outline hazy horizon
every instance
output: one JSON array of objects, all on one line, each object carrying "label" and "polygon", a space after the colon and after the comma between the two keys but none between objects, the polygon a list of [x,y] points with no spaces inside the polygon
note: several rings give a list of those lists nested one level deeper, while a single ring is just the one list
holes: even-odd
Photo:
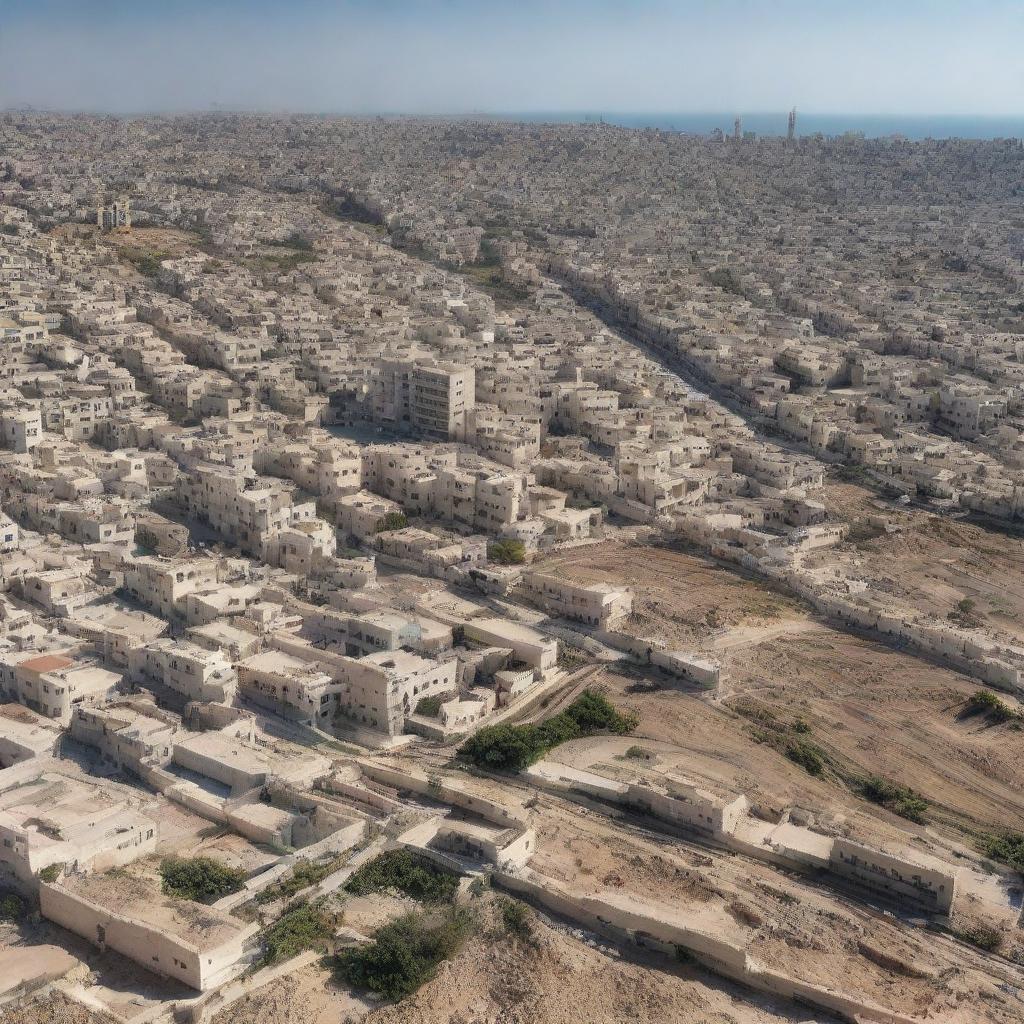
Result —
[{"label": "hazy horizon", "polygon": [[0,106],[120,114],[204,112],[214,108],[237,111],[427,116],[541,114],[545,112],[672,115],[768,113],[794,106],[812,116],[1024,117],[1024,64],[1018,54],[1024,33],[1024,5],[1006,0],[907,0],[903,3],[794,0],[639,0],[631,4],[580,0],[473,3],[466,0],[296,0],[286,6],[267,0],[174,0],[156,5],[113,0],[4,0],[0,21]]}]

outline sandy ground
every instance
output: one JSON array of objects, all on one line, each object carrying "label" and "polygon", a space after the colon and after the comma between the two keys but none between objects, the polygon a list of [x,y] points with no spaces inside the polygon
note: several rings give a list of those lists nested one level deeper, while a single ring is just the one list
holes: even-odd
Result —
[{"label": "sandy ground", "polygon": [[671,646],[712,648],[735,628],[784,630],[808,618],[801,602],[698,556],[672,549],[613,541],[572,549],[538,559],[534,567],[581,583],[610,582],[629,586],[634,596],[634,613],[617,627],[623,631],[639,637],[656,637]]},{"label": "sandy ground", "polygon": [[[624,628],[713,653],[723,665],[723,682],[716,701],[629,666],[607,668],[595,682],[608,688],[610,696],[642,714],[637,737],[674,744],[682,753],[680,768],[774,805],[793,804],[870,819],[914,830],[916,826],[858,798],[833,775],[815,779],[769,746],[753,741],[751,715],[765,710],[786,723],[803,716],[811,730],[807,737],[834,757],[848,782],[872,773],[917,790],[935,806],[934,822],[968,834],[999,828],[1024,828],[1024,745],[1014,724],[994,725],[982,717],[963,717],[963,702],[981,685],[967,677],[868,639],[842,632],[815,619],[801,605],[754,580],[741,577],[694,553],[661,548],[640,549],[612,542],[562,553],[539,564],[578,580],[626,580],[634,589],[643,624],[635,614]],[[706,625],[712,608],[716,628]]]},{"label": "sandy ground", "polygon": [[20,1007],[4,1007],[2,1014],[3,1024],[115,1024],[115,1018],[88,1008],[60,993],[55,993],[46,998]]},{"label": "sandy ground", "polygon": [[1024,539],[985,528],[968,520],[953,519],[916,509],[901,509],[875,499],[870,492],[851,484],[830,484],[825,488],[824,501],[835,516],[857,526],[866,524],[869,516],[882,516],[895,531],[872,538],[863,533],[862,539],[813,555],[806,563],[808,567],[825,566],[842,568],[849,576],[865,579],[895,602],[946,618],[964,598],[975,602],[973,617],[981,629],[1019,641],[1024,639]]}]

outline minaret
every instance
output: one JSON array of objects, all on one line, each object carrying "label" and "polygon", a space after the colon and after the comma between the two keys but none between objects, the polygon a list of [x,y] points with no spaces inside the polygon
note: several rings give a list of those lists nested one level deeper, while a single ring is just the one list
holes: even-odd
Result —
[{"label": "minaret", "polygon": [[791,142],[795,140],[796,114],[796,108],[794,107],[789,113],[788,117],[787,140]]}]

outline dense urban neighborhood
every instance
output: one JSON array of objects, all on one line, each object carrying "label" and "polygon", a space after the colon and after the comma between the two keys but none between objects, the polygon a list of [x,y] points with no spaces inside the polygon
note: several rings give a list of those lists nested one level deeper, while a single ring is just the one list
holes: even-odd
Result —
[{"label": "dense urban neighborhood", "polygon": [[217,1024],[711,1022],[1010,1023],[1024,1019],[1024,149],[1020,141],[801,136],[758,137],[740,128],[707,136],[600,124],[222,114],[122,117],[19,112],[0,114],[0,1016],[14,1024]]}]

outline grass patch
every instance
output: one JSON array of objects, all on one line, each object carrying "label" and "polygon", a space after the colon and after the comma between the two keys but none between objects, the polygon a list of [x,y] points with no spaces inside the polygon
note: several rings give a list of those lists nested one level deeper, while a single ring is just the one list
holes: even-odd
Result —
[{"label": "grass patch", "polygon": [[785,746],[784,751],[786,757],[812,775],[820,775],[827,763],[827,756],[821,747],[811,741],[795,738],[788,741]]},{"label": "grass patch", "polygon": [[755,742],[770,746],[812,775],[817,776],[832,765],[831,758],[823,748],[808,738],[811,733],[811,725],[800,715],[791,722],[781,721],[770,708],[743,701],[733,706],[733,710],[751,723],[746,728],[748,733]]},{"label": "grass patch", "polygon": [[961,928],[952,929],[952,934],[962,941],[988,952],[994,952],[999,948],[1002,942],[1002,934],[997,930],[983,924],[976,924]]},{"label": "grass patch", "polygon": [[922,824],[927,821],[928,801],[909,788],[890,782],[878,776],[869,776],[860,784],[860,794],[870,801],[883,807],[904,818]]},{"label": "grass patch", "polygon": [[137,271],[147,277],[156,277],[160,270],[160,265],[162,261],[170,258],[170,254],[164,251],[143,249],[131,246],[118,246],[117,251],[120,257],[125,261],[133,265]]},{"label": "grass patch", "polygon": [[64,863],[56,863],[47,866],[39,872],[39,876],[42,881],[51,884],[57,881],[63,871]]},{"label": "grass patch", "polygon": [[450,873],[413,855],[410,851],[402,849],[385,852],[359,868],[350,878],[344,888],[355,895],[366,895],[374,892],[396,890],[420,902],[436,904],[448,902],[453,899],[458,887],[458,879]]},{"label": "grass patch", "polygon": [[1008,832],[1000,835],[991,835],[985,836],[982,842],[982,850],[987,857],[1007,865],[1024,876],[1024,833],[1018,832]]},{"label": "grass patch", "polygon": [[289,899],[305,889],[320,882],[344,863],[344,856],[321,861],[300,860],[295,863],[289,875],[258,893],[254,900],[260,904],[274,902],[281,899]]},{"label": "grass patch", "polygon": [[349,985],[374,992],[390,1000],[399,1000],[412,994],[433,977],[440,963],[456,954],[461,948],[472,928],[472,917],[465,908],[449,907],[440,913],[415,912],[403,916],[379,929],[372,942],[343,952],[335,958],[335,969],[340,978]]},{"label": "grass patch", "polygon": [[601,694],[588,688],[563,712],[536,725],[496,725],[481,729],[459,748],[458,755],[484,769],[518,772],[534,763],[550,750],[566,741],[603,732],[625,735],[633,731],[638,724],[638,716],[632,712],[621,712]]},{"label": "grass patch", "polygon": [[326,953],[339,921],[338,915],[327,912],[322,901],[302,905],[285,914],[266,931],[263,940],[263,961],[266,965],[282,962],[310,949]]},{"label": "grass patch", "polygon": [[503,925],[507,933],[525,942],[533,941],[533,926],[532,913],[526,905],[519,901],[507,898],[503,898],[498,901],[498,905]]},{"label": "grass patch", "polygon": [[231,868],[212,858],[200,856],[192,858],[169,857],[162,859],[159,870],[162,881],[162,890],[165,894],[178,898],[209,904],[242,888],[245,880],[245,872],[238,869]]}]

